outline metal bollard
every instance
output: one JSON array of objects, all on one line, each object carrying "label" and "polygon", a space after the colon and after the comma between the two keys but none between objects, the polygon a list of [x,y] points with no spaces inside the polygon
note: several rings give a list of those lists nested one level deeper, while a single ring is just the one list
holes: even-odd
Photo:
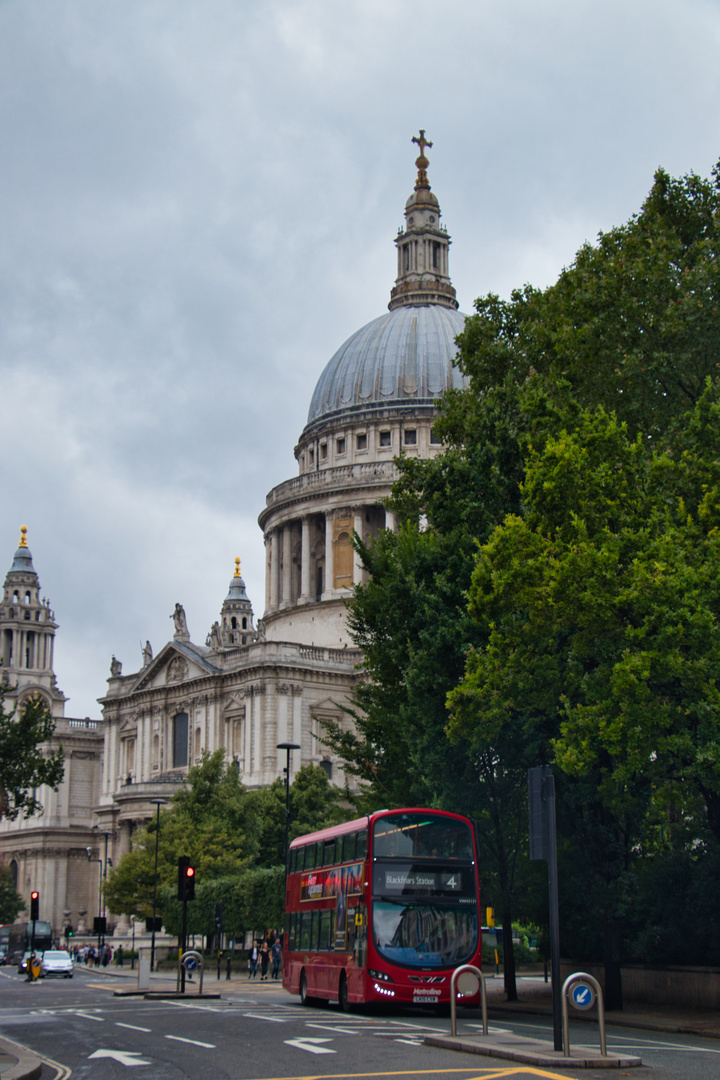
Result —
[{"label": "metal bollard", "polygon": [[[577,972],[567,977],[562,987],[562,1015],[563,1037],[563,1051],[565,1057],[570,1057],[569,1025],[568,1008],[568,997],[573,988],[579,984],[582,988],[594,991],[598,1005],[598,1021],[600,1050],[603,1057],[607,1056],[605,1027],[604,1004],[602,989],[598,981],[591,975],[581,972]],[[595,997],[588,997],[587,1005],[575,1003],[575,1008],[586,1009],[592,1007]]]},{"label": "metal bollard", "polygon": [[228,955],[227,961],[226,976],[226,981],[229,981],[231,978],[231,955]]}]

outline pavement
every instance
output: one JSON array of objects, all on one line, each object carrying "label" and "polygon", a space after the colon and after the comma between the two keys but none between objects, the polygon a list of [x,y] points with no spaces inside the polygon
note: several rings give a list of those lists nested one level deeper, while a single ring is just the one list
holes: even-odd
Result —
[{"label": "pavement", "polygon": [[[425,1044],[456,1051],[504,1059],[541,1068],[626,1068],[642,1064],[639,1058],[611,1055],[602,1058],[599,1049],[587,1048],[597,1036],[597,1013],[595,1009],[584,1014],[571,1009],[571,1020],[589,1022],[595,1030],[585,1039],[581,1052],[572,1050],[569,1058],[554,1050],[552,1040],[530,1039],[504,1031],[477,1034],[479,1013],[475,1016],[464,1010],[458,1021],[458,1035],[434,1035],[424,1038]],[[627,1001],[623,1012],[606,1012],[606,1024],[660,1032],[679,1033],[720,1040],[720,1010],[669,1006]],[[486,981],[489,1020],[502,1020],[516,1014],[552,1017],[552,992],[550,983],[537,976],[518,976],[518,1002],[506,1002],[502,976],[489,975]],[[42,1066],[41,1061],[21,1045],[0,1037],[0,1080],[38,1080]],[[233,972],[231,979],[227,981],[224,971],[218,980],[216,968],[208,968],[204,973],[203,996],[214,997],[240,992],[247,993],[249,986],[244,972]],[[90,969],[93,978],[103,976],[118,983],[115,994],[137,993],[137,971],[126,968]],[[177,981],[173,972],[152,973],[149,997],[174,996]],[[250,984],[254,993],[277,988],[278,984],[272,980],[262,983],[257,979]],[[196,977],[192,982],[186,982],[186,996],[198,996],[198,981]]]}]

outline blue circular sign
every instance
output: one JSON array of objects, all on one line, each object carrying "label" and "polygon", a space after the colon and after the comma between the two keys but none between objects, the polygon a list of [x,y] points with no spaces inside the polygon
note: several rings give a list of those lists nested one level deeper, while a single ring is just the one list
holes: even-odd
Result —
[{"label": "blue circular sign", "polygon": [[188,956],[182,961],[187,971],[194,971],[198,965],[198,961],[196,957],[192,956]]},{"label": "blue circular sign", "polygon": [[595,991],[591,984],[584,982],[577,982],[572,986],[570,994],[572,1003],[575,1008],[581,1010],[586,1010],[592,1008],[595,1003],[596,997]]}]

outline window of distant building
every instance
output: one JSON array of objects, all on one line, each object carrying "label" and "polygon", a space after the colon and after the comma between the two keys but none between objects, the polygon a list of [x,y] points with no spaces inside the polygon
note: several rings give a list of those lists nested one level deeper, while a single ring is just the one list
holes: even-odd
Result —
[{"label": "window of distant building", "polygon": [[379,443],[380,447],[387,447],[391,446],[391,433],[388,429],[388,431],[380,431],[379,436]]},{"label": "window of distant building", "polygon": [[328,779],[332,780],[333,770],[333,766],[332,762],[326,759],[324,759],[319,762],[321,768],[327,773]]},{"label": "window of distant building", "polygon": [[175,715],[173,719],[173,768],[187,767],[188,762],[188,749],[189,721],[188,714],[183,712]]},{"label": "window of distant building", "polygon": [[367,433],[361,433],[356,436],[356,447],[359,451],[367,449]]},{"label": "window of distant building", "polygon": [[404,433],[404,444],[407,446],[413,446],[417,444],[417,431],[414,429],[406,429]]},{"label": "window of distant building", "polygon": [[327,459],[328,449],[326,443],[320,443],[320,458],[323,460]]},{"label": "window of distant building", "polygon": [[431,444],[436,445],[441,444],[441,440],[440,437],[434,428],[431,431],[430,440]]},{"label": "window of distant building", "polygon": [[346,451],[346,439],[343,437],[337,439],[336,444],[336,451],[338,455],[344,455]]}]

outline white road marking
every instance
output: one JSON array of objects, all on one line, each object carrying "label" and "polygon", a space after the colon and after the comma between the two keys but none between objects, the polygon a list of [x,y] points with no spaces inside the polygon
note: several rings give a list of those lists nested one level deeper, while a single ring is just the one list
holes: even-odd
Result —
[{"label": "white road marking", "polygon": [[126,1066],[133,1066],[148,1065],[152,1063],[151,1060],[142,1058],[139,1053],[114,1050],[99,1049],[89,1055],[89,1059],[93,1059],[108,1058],[113,1059]]},{"label": "white road marking", "polygon": [[76,1011],[74,1015],[91,1020],[99,1022],[104,1022],[105,1018],[101,1016],[97,1016],[90,1014],[82,1012]]},{"label": "white road marking", "polygon": [[291,1046],[316,1054],[334,1054],[336,1051],[320,1045],[331,1041],[330,1039],[311,1037],[297,1038],[299,1039],[284,1040],[285,1044]]},{"label": "white road marking", "polygon": [[335,1031],[343,1034],[356,1035],[359,1033],[356,1029],[349,1029],[341,1027],[328,1025],[329,1024],[311,1023],[306,1023],[306,1027],[310,1028]]},{"label": "white road marking", "polygon": [[147,1033],[151,1033],[152,1029],[131,1024],[120,1022],[115,1022],[115,1025],[120,1027],[138,1031]]},{"label": "white road marking", "polygon": [[168,1039],[206,1048],[216,1048],[214,1044],[172,1035],[166,1034],[164,1037]]},{"label": "white road marking", "polygon": [[260,1014],[244,1013],[243,1016],[248,1018],[252,1018],[262,1020],[266,1020],[272,1022],[277,1022],[282,1023],[287,1022],[285,1018],[281,1018],[265,1015]]}]

